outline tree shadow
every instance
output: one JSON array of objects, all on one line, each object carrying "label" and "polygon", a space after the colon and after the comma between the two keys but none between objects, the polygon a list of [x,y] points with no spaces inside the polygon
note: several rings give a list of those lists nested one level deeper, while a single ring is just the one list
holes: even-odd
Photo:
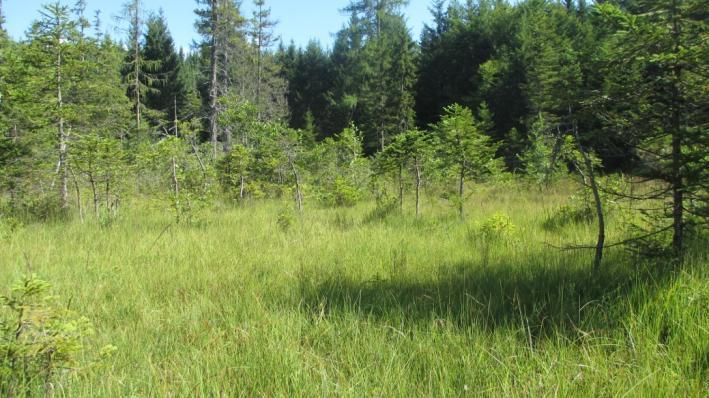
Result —
[{"label": "tree shadow", "polygon": [[307,281],[301,280],[302,308],[316,318],[341,314],[354,314],[359,317],[389,324],[412,325],[449,325],[458,329],[472,328],[489,332],[498,329],[513,330],[532,341],[563,335],[573,341],[593,333],[619,328],[628,317],[627,310],[653,301],[658,293],[676,273],[676,267],[654,262],[634,261],[625,253],[616,250],[606,257],[606,268],[595,275],[585,261],[571,261],[569,266],[545,265],[544,260],[550,258],[549,252],[530,257],[528,264],[497,262],[486,266],[470,262],[439,265],[435,276],[403,274],[387,279],[358,280],[324,272]]}]

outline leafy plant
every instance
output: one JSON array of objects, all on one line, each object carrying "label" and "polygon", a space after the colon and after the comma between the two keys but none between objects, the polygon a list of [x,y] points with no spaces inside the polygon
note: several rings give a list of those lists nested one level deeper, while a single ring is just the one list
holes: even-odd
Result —
[{"label": "leafy plant", "polygon": [[517,228],[512,222],[509,216],[503,213],[495,213],[494,215],[478,224],[471,230],[469,230],[469,236],[472,241],[495,242],[510,239],[514,234]]},{"label": "leafy plant", "polygon": [[292,227],[296,220],[293,212],[289,209],[285,209],[278,213],[277,224],[283,232],[286,232]]},{"label": "leafy plant", "polygon": [[[42,394],[51,396],[57,384],[62,382],[69,374],[80,370],[90,364],[80,360],[85,349],[85,340],[94,334],[93,327],[88,319],[60,305],[56,297],[49,295],[50,284],[32,275],[23,277],[20,281],[13,285],[8,295],[0,295],[0,396],[36,396]],[[117,349],[111,345],[101,348],[99,358],[112,354]]]}]

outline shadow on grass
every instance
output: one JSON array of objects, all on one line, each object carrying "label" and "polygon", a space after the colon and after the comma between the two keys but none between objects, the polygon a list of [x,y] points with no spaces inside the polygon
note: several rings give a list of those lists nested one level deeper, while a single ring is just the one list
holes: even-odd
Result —
[{"label": "shadow on grass", "polygon": [[548,252],[531,257],[528,264],[500,263],[483,266],[473,263],[462,263],[439,266],[436,275],[413,275],[405,273],[388,279],[360,280],[324,273],[301,282],[301,296],[306,310],[316,317],[355,314],[360,317],[392,324],[415,325],[450,325],[460,329],[474,327],[478,330],[491,331],[497,329],[516,330],[531,341],[563,335],[572,340],[587,336],[588,332],[615,329],[627,318],[629,308],[652,302],[658,292],[675,274],[676,268],[641,262],[635,263],[621,251],[607,255],[605,270],[594,275],[589,271],[590,265],[573,260],[569,266],[546,266],[544,260],[564,253]]}]

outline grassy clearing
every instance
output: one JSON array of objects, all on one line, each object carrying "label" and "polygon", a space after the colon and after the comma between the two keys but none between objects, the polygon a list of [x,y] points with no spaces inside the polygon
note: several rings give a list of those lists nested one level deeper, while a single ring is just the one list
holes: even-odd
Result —
[{"label": "grassy clearing", "polygon": [[[581,224],[550,231],[541,227],[547,211],[568,199],[568,190],[561,187],[542,192],[515,185],[479,189],[467,203],[468,221],[461,224],[447,205],[429,199],[419,220],[408,213],[370,221],[373,202],[346,209],[311,208],[286,231],[277,224],[278,214],[288,205],[272,201],[205,213],[199,224],[172,226],[169,214],[135,205],[109,229],[90,223],[30,225],[2,241],[0,276],[3,290],[23,273],[34,272],[54,284],[56,292],[94,322],[98,333],[91,345],[115,344],[119,352],[101,367],[89,369],[65,381],[56,393],[68,396],[437,396],[701,396],[706,394],[709,363],[709,291],[706,243],[696,242],[683,267],[648,263],[617,249],[608,251],[604,272],[593,277],[589,271],[592,252],[559,252],[545,244],[593,242],[594,226]],[[476,238],[478,225],[498,211],[508,215],[516,227],[506,238],[493,240]],[[609,239],[619,238],[612,218]]]}]

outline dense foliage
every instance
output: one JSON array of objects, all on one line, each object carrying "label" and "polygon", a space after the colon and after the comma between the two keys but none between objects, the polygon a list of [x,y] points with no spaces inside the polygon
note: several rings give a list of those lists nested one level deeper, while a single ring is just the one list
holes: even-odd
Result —
[{"label": "dense foliage", "polygon": [[[525,175],[542,186],[569,171],[581,173],[583,185],[592,189],[599,226],[599,248],[603,241],[603,201],[609,197],[636,202],[644,217],[633,217],[635,239],[671,235],[673,255],[681,257],[684,235],[704,228],[707,213],[706,135],[706,11],[698,0],[600,2],[528,0],[512,4],[505,1],[433,1],[431,23],[416,42],[406,24],[403,0],[353,1],[340,11],[350,19],[336,35],[331,50],[314,41],[303,47],[276,45],[275,24],[265,1],[257,0],[252,17],[242,15],[239,1],[198,0],[195,14],[200,40],[189,55],[175,48],[163,14],[146,14],[141,0],[131,0],[124,6],[125,40],[123,45],[84,17],[85,1],[70,7],[57,2],[44,7],[23,41],[14,42],[0,29],[0,166],[3,215],[39,219],[70,216],[74,206],[83,219],[89,206],[96,218],[117,217],[121,203],[141,195],[168,201],[178,220],[193,220],[194,212],[220,200],[239,202],[267,197],[293,197],[297,210],[309,203],[349,207],[370,196],[384,203],[396,195],[401,209],[408,189],[414,187],[418,215],[422,188],[449,200],[464,218],[464,203],[475,192],[465,187],[487,180],[509,178],[509,173]],[[640,194],[632,188],[600,184],[597,177],[616,170],[654,185]]]}]

